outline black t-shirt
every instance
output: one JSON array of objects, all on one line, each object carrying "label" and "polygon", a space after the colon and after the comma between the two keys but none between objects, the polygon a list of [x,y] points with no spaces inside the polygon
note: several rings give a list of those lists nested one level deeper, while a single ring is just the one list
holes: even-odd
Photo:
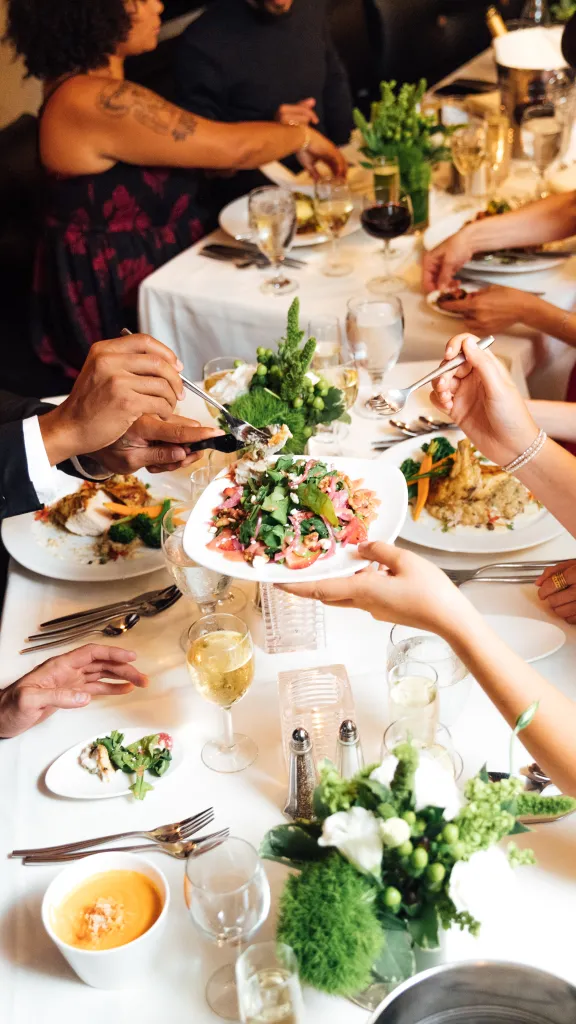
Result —
[{"label": "black t-shirt", "polygon": [[181,39],[176,70],[178,103],[203,117],[225,122],[273,120],[279,107],[314,96],[319,123],[316,127],[338,145],[347,143],[352,127],[352,101],[347,77],[329,34],[325,0],[295,0],[289,14],[282,16],[262,15],[244,0],[217,0],[185,30]]}]

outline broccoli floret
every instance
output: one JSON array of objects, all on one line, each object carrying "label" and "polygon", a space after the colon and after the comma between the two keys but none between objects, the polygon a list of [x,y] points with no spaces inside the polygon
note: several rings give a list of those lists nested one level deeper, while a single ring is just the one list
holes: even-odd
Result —
[{"label": "broccoli floret", "polygon": [[456,450],[446,437],[441,436],[428,443],[423,445],[421,450],[425,453],[428,453],[431,447],[430,453],[433,457],[434,463],[447,457],[455,454]]},{"label": "broccoli floret", "polygon": [[[401,464],[400,469],[406,480],[407,481],[417,476],[420,471],[420,463],[411,458],[408,458]],[[417,484],[412,484],[408,486],[408,495],[409,499],[416,497],[417,489]]]},{"label": "broccoli floret", "polygon": [[170,507],[170,499],[166,499],[163,503],[161,511],[157,517],[152,518],[144,514],[140,514],[131,520],[131,525],[137,535],[145,546],[158,549],[161,548],[161,535],[162,521],[166,512]]},{"label": "broccoli floret", "polygon": [[136,532],[131,522],[127,521],[120,521],[112,524],[108,532],[108,536],[111,542],[128,545],[136,538]]}]

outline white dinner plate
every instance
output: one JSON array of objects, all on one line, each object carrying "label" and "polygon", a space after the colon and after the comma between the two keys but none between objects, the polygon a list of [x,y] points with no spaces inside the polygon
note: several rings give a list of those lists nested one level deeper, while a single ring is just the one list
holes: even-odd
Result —
[{"label": "white dinner plate", "polygon": [[[98,737],[94,734],[67,750],[56,759],[46,771],[45,782],[48,789],[56,795],[72,799],[107,799],[125,795],[130,795],[130,787],[135,777],[118,770],[109,782],[103,781],[80,766],[78,758],[83,749]],[[118,730],[124,733],[124,746],[129,745],[144,736],[167,731],[173,738],[172,760],[168,769],[162,777],[156,777],[147,772],[144,777],[155,789],[170,779],[183,762],[183,748],[170,730],[142,727]],[[108,735],[115,726],[97,735],[101,736]]]},{"label": "white dinner plate", "polygon": [[[209,530],[213,510],[221,503],[223,490],[231,485],[228,476],[224,473],[215,478],[205,490],[195,506],[186,526],[183,539],[184,550],[191,559],[212,570],[251,582],[272,583],[309,582],[350,576],[370,564],[366,559],[359,559],[355,545],[338,546],[333,556],[316,562],[307,568],[299,570],[291,570],[282,565],[270,562],[262,566],[254,567],[244,561],[227,559],[224,554],[206,547],[213,537]],[[396,538],[405,520],[407,507],[407,490],[404,478],[395,465],[383,465],[380,461],[337,457],[322,459],[329,468],[340,469],[353,480],[362,480],[365,488],[375,491],[380,503],[377,517],[369,529],[369,540],[391,542]]]},{"label": "white dinner plate", "polygon": [[562,629],[551,623],[538,619],[528,617],[505,615],[485,615],[485,619],[503,641],[527,662],[535,662],[556,653],[566,642],[566,636]]},{"label": "white dinner plate", "polygon": [[[44,576],[63,580],[83,582],[100,582],[131,578],[161,569],[164,563],[162,550],[139,547],[132,556],[100,564],[94,554],[94,538],[78,537],[51,524],[36,520],[33,512],[3,520],[2,526],[2,540],[9,554],[26,569]],[[168,497],[183,498],[187,497],[182,484],[171,474],[150,474],[144,469],[134,475],[150,486],[150,494],[161,500]],[[79,489],[82,481],[55,470],[58,476],[58,487],[56,500]]]},{"label": "white dinner plate", "polygon": [[[563,257],[556,259],[550,258],[512,263],[501,262],[496,259],[487,262],[480,258],[471,260],[464,264],[465,269],[498,275],[503,274],[531,273],[551,269],[565,261]],[[473,219],[477,211],[473,209],[455,213],[439,220],[430,225],[424,233],[423,240],[424,248],[428,251],[433,249],[458,231],[467,222]]]},{"label": "white dinner plate", "polygon": [[[463,319],[463,314],[455,311],[450,311],[439,306],[437,301],[442,293],[440,290],[434,290],[426,295],[426,302],[434,311],[443,316],[450,318],[459,319]],[[480,290],[481,285],[476,286],[472,284],[460,283],[459,287],[467,292],[467,294],[472,294]]]},{"label": "white dinner plate", "polygon": [[[248,208],[248,196],[242,196],[222,209],[219,216],[219,223],[221,228],[234,238],[238,240],[245,240],[249,237]],[[296,248],[324,243],[328,240],[328,236],[320,232],[310,232],[302,234],[295,234],[292,244],[292,248]],[[342,232],[342,238],[360,229],[358,214],[353,213]],[[306,193],[310,192],[310,188],[302,187],[297,190]]]},{"label": "white dinner plate", "polygon": [[[533,503],[533,507],[515,517],[513,531],[504,526],[496,526],[492,532],[482,527],[458,525],[444,532],[442,523],[424,510],[416,523],[412,518],[411,508],[408,508],[405,521],[399,535],[403,539],[414,544],[442,551],[459,553],[486,554],[516,551],[536,546],[554,538],[562,533],[563,527],[549,512]],[[399,467],[406,458],[416,457],[422,445],[437,437],[445,435],[441,430],[430,434],[400,442],[380,456],[377,462]],[[450,431],[449,438],[454,447],[465,435],[461,431]]]}]

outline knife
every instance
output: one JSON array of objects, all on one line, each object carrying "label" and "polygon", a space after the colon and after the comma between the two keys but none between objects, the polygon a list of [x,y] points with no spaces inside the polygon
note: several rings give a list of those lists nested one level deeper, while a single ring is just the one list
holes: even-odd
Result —
[{"label": "knife", "polygon": [[[200,251],[201,256],[223,262],[234,263],[238,268],[242,269],[252,266],[256,266],[262,268],[271,267],[272,265],[265,257],[250,253],[243,253],[240,249],[237,253],[231,254],[225,254],[212,251],[207,251],[206,248]],[[283,261],[283,265],[295,269],[300,269],[306,265],[303,261],[288,257]]]}]

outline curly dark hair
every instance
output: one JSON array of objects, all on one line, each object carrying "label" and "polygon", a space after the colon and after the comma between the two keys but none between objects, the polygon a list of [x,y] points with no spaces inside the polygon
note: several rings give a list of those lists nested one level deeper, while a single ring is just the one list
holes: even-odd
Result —
[{"label": "curly dark hair", "polygon": [[28,74],[43,80],[52,80],[73,72],[84,72],[104,66],[119,44],[127,39],[132,19],[122,0],[8,0],[7,25],[6,38],[24,59]]}]

